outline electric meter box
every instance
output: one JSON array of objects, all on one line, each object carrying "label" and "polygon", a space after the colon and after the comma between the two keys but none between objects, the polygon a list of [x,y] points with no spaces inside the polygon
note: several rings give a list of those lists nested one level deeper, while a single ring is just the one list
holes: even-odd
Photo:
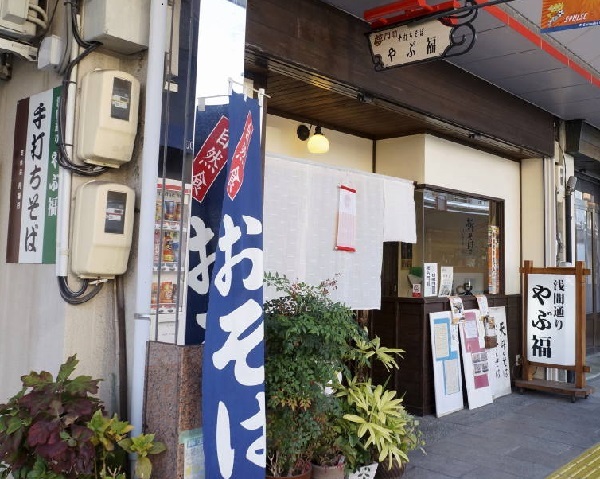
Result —
[{"label": "electric meter box", "polygon": [[83,79],[79,101],[80,105],[78,124],[77,145],[77,156],[86,163],[116,168],[131,160],[138,123],[138,109],[140,89],[139,82],[131,75],[125,72],[109,70],[95,70],[85,75]]},{"label": "electric meter box", "polygon": [[74,274],[82,278],[112,278],[125,272],[131,247],[132,239],[134,215],[134,191],[129,186],[103,181],[91,181],[79,186],[76,195],[72,237],[71,268]]}]

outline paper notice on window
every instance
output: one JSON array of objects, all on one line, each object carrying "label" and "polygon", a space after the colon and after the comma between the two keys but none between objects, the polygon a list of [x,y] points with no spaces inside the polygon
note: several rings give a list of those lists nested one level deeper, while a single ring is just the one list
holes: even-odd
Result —
[{"label": "paper notice on window", "polygon": [[447,395],[451,395],[460,392],[460,378],[459,359],[448,360],[444,361],[444,369],[445,391]]},{"label": "paper notice on window", "polygon": [[424,286],[423,293],[424,297],[436,296],[438,291],[438,263],[424,263],[423,267],[424,273],[424,277],[423,282]]},{"label": "paper notice on window", "polygon": [[352,252],[356,251],[356,212],[357,208],[356,197],[356,190],[344,185],[340,185],[339,190],[338,221],[336,244],[336,250],[347,251]]},{"label": "paper notice on window", "polygon": [[445,322],[440,324],[435,324],[434,327],[435,356],[436,360],[441,360],[450,356],[450,342],[448,325]]},{"label": "paper notice on window", "polygon": [[441,274],[439,291],[438,296],[441,297],[448,297],[452,294],[453,274],[453,267],[443,266],[441,268]]}]

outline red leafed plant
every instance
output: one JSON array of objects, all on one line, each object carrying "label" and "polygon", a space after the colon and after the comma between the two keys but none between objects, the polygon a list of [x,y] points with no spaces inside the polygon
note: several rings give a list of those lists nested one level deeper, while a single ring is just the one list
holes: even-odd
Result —
[{"label": "red leafed plant", "polygon": [[17,479],[126,479],[124,468],[128,453],[136,453],[137,459],[134,475],[139,479],[150,479],[153,467],[148,455],[159,454],[165,450],[165,444],[154,440],[154,434],[142,434],[135,437],[128,437],[133,427],[126,421],[120,421],[115,414],[111,419],[105,413],[101,402],[96,396],[99,380],[86,376],[70,377],[79,361],[73,355],[60,368],[55,380],[49,372],[34,372],[22,377],[23,388],[5,404],[0,404],[0,479],[11,477]]},{"label": "red leafed plant", "polygon": [[100,400],[92,395],[97,393],[99,380],[86,376],[70,377],[78,362],[73,355],[61,366],[55,381],[49,372],[34,372],[22,377],[23,387],[8,403],[0,405],[0,459],[5,465],[0,467],[0,477],[6,477],[10,471],[15,478],[36,477],[28,475],[32,471],[43,468],[47,470],[46,477],[52,477],[52,473],[68,479],[90,476],[94,473],[96,453],[93,441],[94,433],[87,425],[96,411],[103,409]]}]

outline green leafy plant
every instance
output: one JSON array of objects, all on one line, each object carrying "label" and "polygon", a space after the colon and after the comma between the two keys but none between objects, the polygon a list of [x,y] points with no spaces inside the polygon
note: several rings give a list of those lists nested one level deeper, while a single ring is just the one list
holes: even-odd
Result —
[{"label": "green leafy plant", "polygon": [[326,281],[316,286],[300,282],[292,282],[284,276],[276,274],[265,274],[266,284],[275,288],[282,296],[265,302],[265,338],[266,350],[265,373],[267,432],[267,462],[268,474],[275,477],[286,477],[304,472],[320,447],[319,438],[329,437],[330,427],[336,427],[334,420],[339,402],[335,397],[324,393],[325,387],[334,386],[339,372],[345,372],[347,367],[345,363],[354,340],[361,337],[366,339],[366,334],[354,320],[352,311],[344,305],[331,299],[328,292],[335,287],[335,281]]},{"label": "green leafy plant", "polygon": [[356,454],[349,456],[349,463],[351,470],[374,461],[382,462],[385,468],[391,469],[395,462],[401,464],[408,461],[407,452],[423,446],[421,433],[418,428],[418,421],[404,409],[401,398],[396,398],[396,391],[387,390],[381,385],[374,385],[370,379],[362,381],[356,377],[352,377],[347,384],[339,384],[337,396],[346,399],[346,412],[343,416],[342,429],[344,433],[343,440],[348,448],[353,448]]},{"label": "green leafy plant", "polygon": [[[128,443],[121,445],[132,428],[128,423],[121,421],[115,416],[111,418],[105,417],[102,404],[96,396],[99,380],[86,376],[71,377],[78,363],[76,356],[71,356],[60,368],[56,379],[48,372],[34,372],[22,377],[23,388],[5,404],[0,404],[0,478],[7,478],[10,474],[15,479],[126,479],[121,467],[125,462]],[[154,444],[160,449],[160,443]]]}]

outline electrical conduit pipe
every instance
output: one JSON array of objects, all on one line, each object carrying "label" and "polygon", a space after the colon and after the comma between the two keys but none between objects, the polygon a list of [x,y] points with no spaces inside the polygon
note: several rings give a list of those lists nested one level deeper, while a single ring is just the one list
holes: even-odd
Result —
[{"label": "electrical conduit pipe", "polygon": [[153,249],[157,178],[162,109],[162,96],[164,81],[164,64],[167,23],[167,0],[151,0],[149,40],[145,102],[145,116],[140,185],[140,208],[138,242],[137,275],[135,282],[135,308],[131,381],[130,410],[130,422],[134,426],[133,435],[142,433],[143,420],[142,413],[144,398],[144,385],[146,361],[146,345],[150,335],[150,309],[154,254]]},{"label": "electrical conduit pipe", "polygon": [[[69,229],[71,205],[72,177],[71,171],[66,168],[59,167],[59,186],[57,210],[57,220],[56,269],[56,277],[64,277],[68,276],[69,249]],[[65,122],[64,141],[66,151],[71,159],[73,156],[73,147],[76,98],[76,85],[78,65],[74,65],[69,80]],[[73,40],[71,48],[71,58],[76,58],[79,52],[79,45]]]}]

